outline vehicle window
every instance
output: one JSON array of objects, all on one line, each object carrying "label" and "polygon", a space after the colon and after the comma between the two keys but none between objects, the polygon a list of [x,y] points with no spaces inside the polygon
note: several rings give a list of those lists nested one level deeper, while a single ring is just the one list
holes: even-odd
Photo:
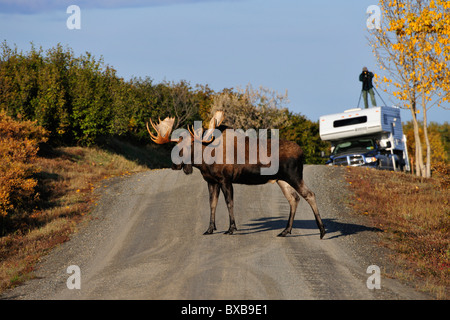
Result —
[{"label": "vehicle window", "polygon": [[371,139],[362,139],[360,140],[348,141],[337,144],[332,154],[336,154],[354,151],[363,151],[372,150],[375,148],[374,143]]},{"label": "vehicle window", "polygon": [[337,120],[333,122],[333,126],[334,128],[352,125],[364,123],[368,122],[367,121],[367,116],[359,116],[361,117],[348,118],[340,120]]}]

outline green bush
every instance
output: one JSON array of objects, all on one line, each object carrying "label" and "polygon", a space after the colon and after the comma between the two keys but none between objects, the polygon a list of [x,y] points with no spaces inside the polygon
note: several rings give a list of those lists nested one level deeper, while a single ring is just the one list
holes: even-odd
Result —
[{"label": "green bush", "polygon": [[[0,110],[6,110],[7,114],[16,119],[34,121],[48,131],[49,140],[52,144],[75,145],[94,145],[102,137],[120,136],[137,141],[150,142],[145,126],[149,118],[155,120],[175,115],[176,121],[174,128],[183,127],[200,119],[207,125],[212,110],[225,98],[233,97],[227,111],[228,115],[227,120],[236,122],[231,126],[249,125],[256,128],[278,127],[282,137],[297,142],[304,150],[307,163],[322,163],[319,153],[328,147],[319,138],[318,125],[308,120],[302,115],[290,113],[284,106],[288,95],[279,95],[269,89],[261,88],[257,91],[247,87],[246,92],[227,89],[216,93],[207,86],[197,85],[194,89],[187,81],[154,83],[150,78],[136,78],[126,81],[118,76],[116,70],[103,62],[103,58],[97,59],[89,53],[76,57],[71,49],[59,45],[46,51],[33,45],[28,53],[19,52],[17,48],[11,48],[3,41],[0,51]],[[240,122],[236,119],[244,119],[245,124]]]}]

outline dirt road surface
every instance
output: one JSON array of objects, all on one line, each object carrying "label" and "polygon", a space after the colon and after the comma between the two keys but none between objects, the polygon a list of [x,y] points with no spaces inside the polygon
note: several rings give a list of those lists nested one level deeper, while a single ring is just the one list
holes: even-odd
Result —
[{"label": "dirt road surface", "polygon": [[[316,193],[318,205],[327,233],[321,241],[311,209],[303,199],[298,207],[292,234],[283,239],[276,236],[285,227],[290,207],[277,184],[254,186],[235,185],[235,214],[238,231],[232,235],[223,234],[228,228],[228,214],[223,196],[220,195],[216,216],[217,230],[213,235],[203,235],[209,224],[209,206],[207,185],[196,168],[193,175],[187,176],[181,171],[163,170],[150,171],[107,182],[98,205],[92,215],[93,219],[68,241],[46,256],[37,268],[36,278],[19,287],[4,294],[5,299],[243,299],[428,299],[406,284],[402,284],[384,275],[392,271],[385,252],[375,244],[378,231],[366,224],[364,218],[352,216],[345,207],[346,189],[342,175],[344,169],[321,166],[306,166],[304,171],[306,184]],[[80,289],[67,289],[67,279],[71,276],[66,269],[72,265],[80,266]],[[380,267],[380,289],[369,289],[366,282],[372,274],[366,271],[371,264]]]}]

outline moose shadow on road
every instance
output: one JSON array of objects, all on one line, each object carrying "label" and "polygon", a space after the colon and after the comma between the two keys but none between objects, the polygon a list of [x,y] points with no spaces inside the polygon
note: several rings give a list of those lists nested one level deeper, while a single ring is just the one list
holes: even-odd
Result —
[{"label": "moose shadow on road", "polygon": [[[359,224],[342,222],[335,219],[322,219],[327,233],[324,238],[324,240],[357,234],[363,232],[379,232],[383,230],[375,227],[371,227]],[[250,234],[273,230],[280,230],[280,233],[286,226],[287,222],[287,218],[281,217],[265,217],[252,220],[250,223],[243,224],[239,230],[238,234]],[[318,228],[315,220],[294,220],[293,227],[293,231],[296,229],[311,230],[315,233],[301,234],[295,234],[287,235],[290,237],[313,236],[319,234]]]}]

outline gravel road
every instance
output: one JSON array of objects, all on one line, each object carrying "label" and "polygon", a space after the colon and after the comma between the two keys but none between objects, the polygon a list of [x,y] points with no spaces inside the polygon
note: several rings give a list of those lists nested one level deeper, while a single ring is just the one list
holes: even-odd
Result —
[{"label": "gravel road", "polygon": [[[106,188],[102,188],[100,201],[92,215],[93,219],[83,226],[72,238],[43,259],[36,272],[36,278],[4,294],[3,299],[251,299],[427,299],[428,297],[386,276],[392,269],[386,257],[388,253],[376,245],[377,230],[368,226],[363,217],[351,216],[345,206],[346,189],[342,169],[323,166],[305,166],[304,174],[306,185],[316,193],[318,207],[328,234],[321,241],[311,208],[302,198],[298,208],[292,234],[284,238],[275,237],[285,227],[290,207],[277,184],[254,186],[235,185],[235,214],[238,231],[232,235],[223,235],[228,228],[228,214],[223,196],[220,195],[216,216],[217,230],[213,235],[203,235],[209,224],[209,206],[207,186],[196,168],[193,175],[187,176],[180,171],[164,170],[149,171],[128,177],[109,180]],[[70,275],[66,270],[71,265],[80,266],[81,289],[68,290],[66,282]],[[368,289],[366,282],[370,274],[365,272],[370,265],[378,265],[381,271],[380,289]]]}]

